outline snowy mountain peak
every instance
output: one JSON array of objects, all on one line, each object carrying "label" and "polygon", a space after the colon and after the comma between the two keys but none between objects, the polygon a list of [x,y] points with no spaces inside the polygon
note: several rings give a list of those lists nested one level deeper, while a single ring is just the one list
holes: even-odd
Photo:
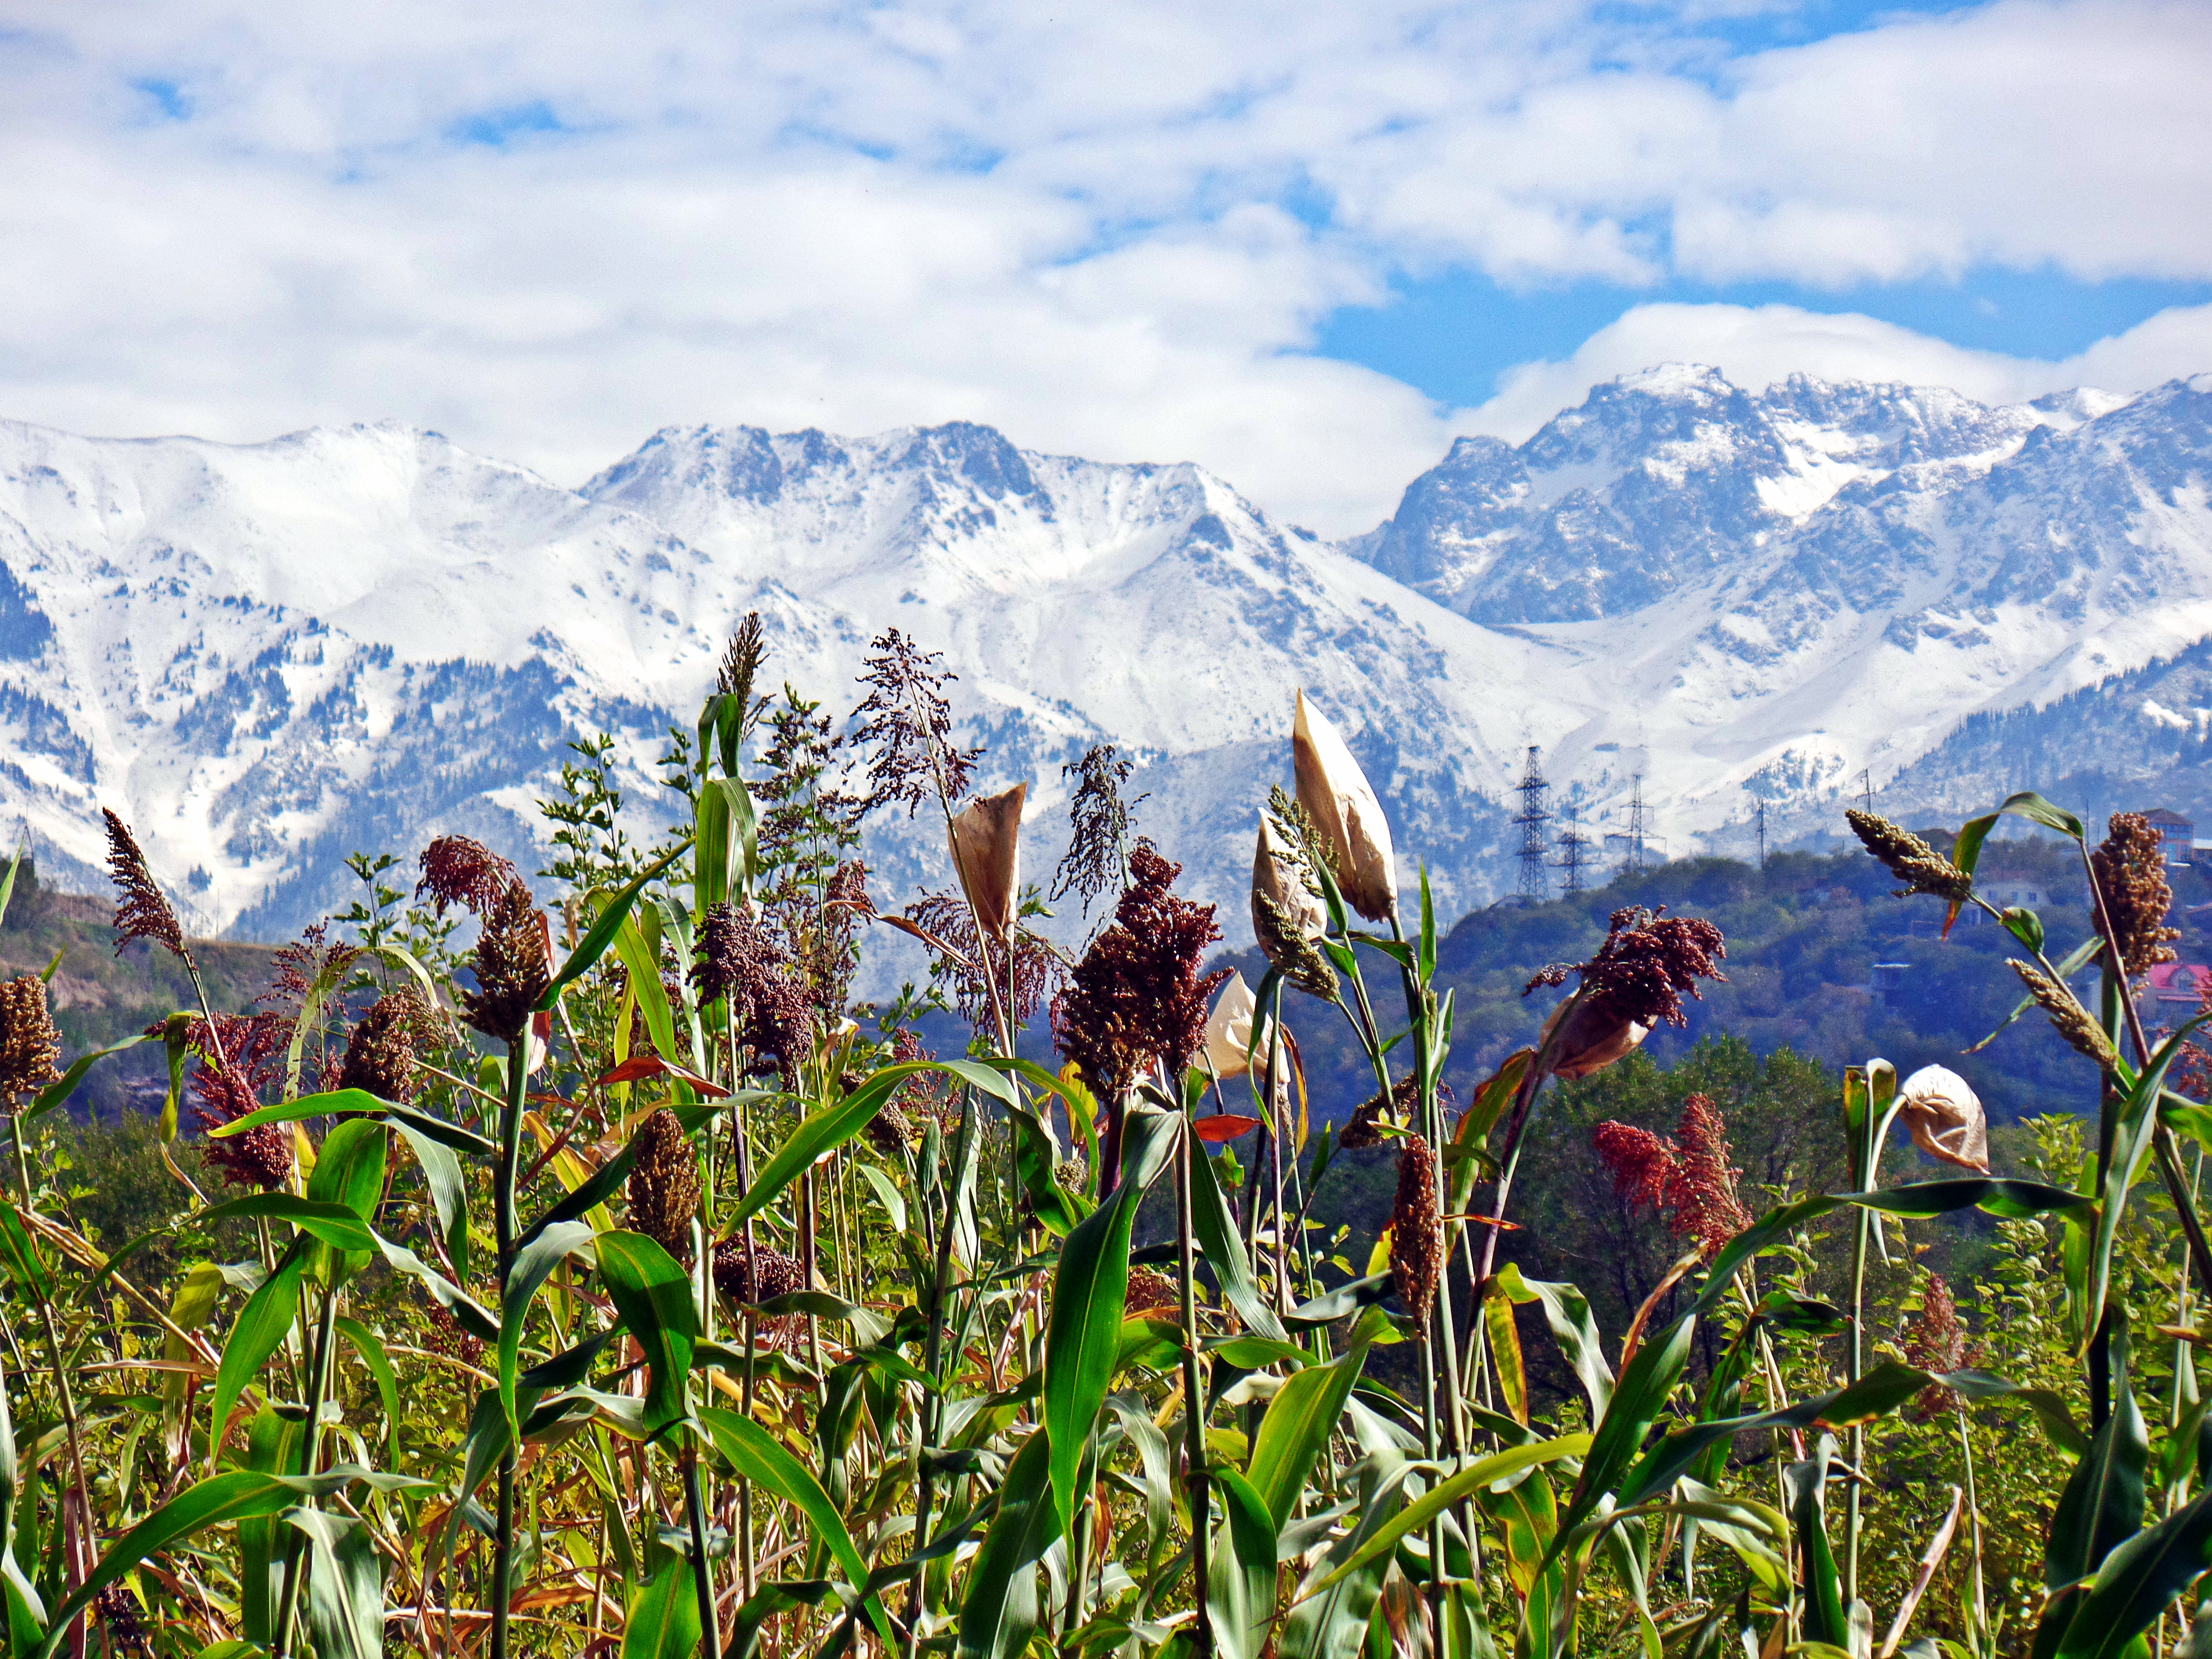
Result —
[{"label": "snowy mountain peak", "polygon": [[[1601,386],[1519,446],[1469,436],[1409,487],[1393,520],[1341,550],[1282,526],[1194,465],[1109,465],[1030,451],[967,422],[852,437],[739,426],[666,428],[576,490],[400,424],[312,429],[255,445],[93,439],[0,422],[0,799],[27,824],[51,872],[96,878],[99,804],[126,809],[162,872],[205,924],[269,936],[343,898],[340,859],[359,848],[405,851],[441,829],[478,833],[533,862],[534,805],[576,732],[612,732],[634,800],[650,804],[662,733],[696,707],[732,626],[755,608],[769,630],[771,677],[842,709],[872,637],[895,625],[946,657],[965,739],[989,744],[986,781],[1031,780],[1037,869],[1054,855],[1060,765],[1103,739],[1142,759],[1143,822],[1237,927],[1256,802],[1282,774],[1291,695],[1303,687],[1344,727],[1449,909],[1481,901],[1505,878],[1504,792],[1532,742],[1601,839],[1637,780],[1673,850],[1733,834],[1756,798],[1777,836],[1827,823],[1846,778],[1904,775],[1945,811],[1943,792],[1988,776],[2007,709],[2066,706],[2111,678],[2129,710],[2099,755],[2118,773],[2212,729],[2197,668],[2140,678],[2212,633],[2212,376],[2120,401],[2094,392],[1996,409],[1939,390],[1793,378],[1753,392],[1703,367],[1675,365]],[[944,876],[933,836],[890,826],[873,848],[886,894]]]}]

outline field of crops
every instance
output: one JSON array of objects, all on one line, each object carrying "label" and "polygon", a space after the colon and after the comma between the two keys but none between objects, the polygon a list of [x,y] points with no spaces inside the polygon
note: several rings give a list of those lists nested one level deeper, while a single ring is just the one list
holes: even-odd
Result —
[{"label": "field of crops", "polygon": [[[1022,876],[1023,787],[977,794],[988,757],[956,745],[949,676],[895,631],[879,639],[852,718],[762,693],[758,631],[744,629],[665,765],[683,826],[643,848],[624,835],[605,743],[582,742],[547,811],[556,855],[539,884],[465,837],[438,838],[412,864],[359,857],[360,901],[281,953],[264,994],[221,1009],[128,825],[108,817],[118,937],[171,953],[194,1001],[109,1050],[66,1054],[39,975],[0,983],[0,1091],[15,1127],[0,1231],[0,1589],[12,1653],[721,1655],[1243,1659],[1932,1653],[2082,1659],[2199,1648],[2193,1587],[2212,1560],[2212,1430],[2193,1363],[2212,1267],[2197,1189],[2211,1127],[2193,1030],[2146,1031],[2130,983],[2170,954],[2163,852],[2139,817],[2094,833],[2039,795],[2017,794],[1942,850],[1867,812],[1850,815],[1865,848],[1945,927],[1970,908],[2013,939],[2020,1006],[2078,1055],[2081,1115],[2036,1123],[2034,1168],[1996,1174],[1982,1103],[1954,1073],[1869,1062],[1826,1079],[1814,1136],[1847,1177],[1831,1190],[1771,1192],[1734,1168],[1723,1110],[1692,1093],[1672,1134],[1607,1120],[1592,1135],[1617,1200],[1678,1255],[1623,1329],[1602,1329],[1575,1284],[1533,1280],[1506,1258],[1547,1109],[1625,1060],[1729,969],[1721,931],[1698,916],[1628,907],[1588,961],[1530,964],[1525,1038],[1474,1090],[1442,1087],[1455,1023],[1426,884],[1402,889],[1387,811],[1322,714],[1299,699],[1285,789],[1258,808],[1250,916],[1269,967],[1257,985],[1206,965],[1222,929],[1129,817],[1127,762],[1101,748],[1072,769],[1072,848],[1046,881]],[[58,1109],[102,1060],[137,1044],[166,1056],[167,1213],[129,1239],[87,1225]],[[2068,847],[2092,930],[2075,942],[1975,891],[1983,842],[2007,813]],[[1339,1153],[1364,1146],[1395,1160],[1390,1226],[1363,1261],[1311,1214]],[[947,875],[939,891],[875,894],[859,850],[871,811],[942,819]],[[1364,1103],[1316,1128],[1297,1037],[1346,1030],[1371,1073]],[[860,952],[888,928],[921,942],[933,976],[886,1005],[853,1003]],[[1915,1265],[1933,1227],[1977,1211],[1994,1218],[1971,1287]],[[964,1054],[925,1053],[915,1023],[947,1008],[975,1033]],[[1079,953],[1035,931],[1048,904],[1094,924]],[[1048,1020],[1059,1068],[1016,1058],[1018,1031]],[[1899,1128],[1941,1177],[1896,1181]],[[1164,1243],[1137,1247],[1139,1212],[1167,1217]]]}]

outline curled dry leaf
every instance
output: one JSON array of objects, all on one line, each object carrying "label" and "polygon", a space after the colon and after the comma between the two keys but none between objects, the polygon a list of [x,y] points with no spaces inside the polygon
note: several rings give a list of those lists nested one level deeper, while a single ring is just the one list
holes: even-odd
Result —
[{"label": "curled dry leaf", "polygon": [[985,937],[1003,939],[1011,930],[1018,913],[1018,846],[1020,823],[1028,786],[1025,781],[994,795],[977,798],[952,819],[950,828],[951,852],[963,891],[974,908]]},{"label": "curled dry leaf", "polygon": [[1365,919],[1385,921],[1397,912],[1397,891],[1394,848],[1389,823],[1373,789],[1334,726],[1311,707],[1301,690],[1297,695],[1293,738],[1293,757],[1298,799],[1335,852],[1336,876],[1345,900]]},{"label": "curled dry leaf", "polygon": [[[1248,1062],[1255,1020],[1260,1018],[1253,993],[1240,973],[1233,973],[1217,997],[1207,1019],[1205,1030],[1205,1051],[1216,1077],[1226,1080],[1243,1075],[1254,1067]],[[1260,1042],[1257,1048],[1257,1068],[1263,1075],[1266,1069],[1267,1023],[1261,1020]]]},{"label": "curled dry leaf", "polygon": [[1901,1115],[1915,1146],[1933,1158],[1980,1174],[1989,1173],[1988,1125],[1985,1110],[1972,1087],[1956,1073],[1939,1065],[1928,1065],[1913,1073],[1899,1091]]},{"label": "curled dry leaf", "polygon": [[[1627,1018],[1607,996],[1598,994],[1561,1004],[1546,1021],[1542,1038],[1552,1044],[1548,1069],[1553,1075],[1569,1080],[1584,1078],[1620,1060],[1644,1041],[1650,1029]],[[1575,1010],[1562,1029],[1559,1021],[1571,1006]]]}]

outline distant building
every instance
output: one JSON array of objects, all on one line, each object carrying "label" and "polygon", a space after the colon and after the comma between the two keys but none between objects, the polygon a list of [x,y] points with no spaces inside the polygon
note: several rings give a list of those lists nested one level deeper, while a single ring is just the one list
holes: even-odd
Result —
[{"label": "distant building", "polygon": [[1988,902],[2000,909],[2017,907],[2034,909],[2046,903],[2046,894],[2037,884],[2021,881],[2000,879],[1985,883],[1978,883],[1976,890]]},{"label": "distant building", "polygon": [[1871,978],[1869,988],[1875,999],[1886,1003],[1893,1001],[1907,988],[1909,978],[1914,965],[1909,963],[1877,963],[1872,965]]},{"label": "distant building", "polygon": [[2144,816],[2148,823],[2159,831],[2164,846],[2166,860],[2170,865],[2188,866],[2192,862],[2195,848],[2192,821],[2167,809],[2159,808],[2146,812]]},{"label": "distant building", "polygon": [[2212,978],[2212,965],[2177,962],[2152,967],[2140,999],[2143,1001],[2160,1005],[2199,1005],[2208,980]]}]

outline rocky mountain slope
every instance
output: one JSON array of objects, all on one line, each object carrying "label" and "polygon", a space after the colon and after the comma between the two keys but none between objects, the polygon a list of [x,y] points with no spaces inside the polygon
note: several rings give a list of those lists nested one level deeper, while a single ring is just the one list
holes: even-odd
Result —
[{"label": "rocky mountain slope", "polygon": [[[1285,768],[1291,691],[1302,684],[1346,729],[1451,910],[1511,889],[1505,794],[1531,742],[1601,831],[1638,776],[1670,851],[1734,847],[1758,798],[1777,839],[1825,828],[1863,768],[1912,811],[1966,810],[1994,788],[2041,775],[2021,711],[2096,705],[2100,763],[2118,777],[2170,779],[2212,693],[2152,668],[2212,635],[2212,380],[2174,383],[2127,402],[2092,394],[1990,410],[1940,391],[1796,381],[1750,393],[1705,370],[1669,368],[1603,386],[1520,447],[1463,439],[1377,531],[1338,548],[1279,523],[1194,465],[1108,465],[1022,451],[994,431],[962,423],[854,439],[742,428],[669,429],[576,489],[397,425],[303,432],[261,445],[89,438],[0,422],[0,809],[27,830],[50,879],[94,877],[100,803],[123,810],[204,927],[268,938],[342,898],[349,850],[410,850],[437,829],[464,828],[522,852],[570,733],[613,731],[643,812],[664,729],[694,708],[730,628],[750,608],[764,615],[775,676],[842,709],[872,635],[896,625],[947,655],[969,737],[991,745],[983,781],[1033,780],[1035,871],[1057,850],[1060,763],[1106,738],[1142,758],[1143,821],[1237,924],[1256,802]],[[929,834],[887,826],[878,842],[887,897],[945,873]],[[2163,673],[2164,699],[2124,677]]]}]

